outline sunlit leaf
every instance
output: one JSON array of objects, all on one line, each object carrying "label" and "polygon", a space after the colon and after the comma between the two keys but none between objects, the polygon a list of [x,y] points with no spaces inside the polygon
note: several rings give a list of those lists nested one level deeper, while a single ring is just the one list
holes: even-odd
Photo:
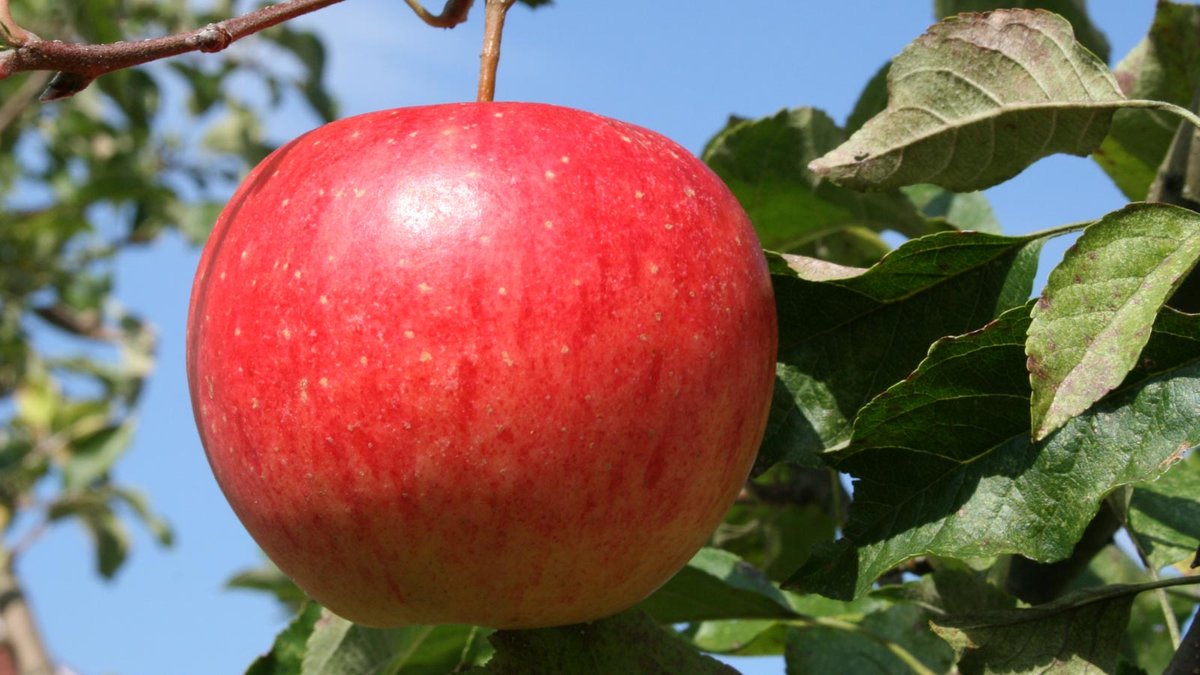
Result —
[{"label": "sunlit leaf", "polygon": [[933,183],[957,192],[986,188],[1014,176],[1037,159],[1060,152],[1086,156],[1097,147],[1105,135],[1112,115],[1124,97],[1105,64],[1075,42],[1069,22],[1051,13],[1031,10],[1001,10],[987,14],[968,14],[947,19],[934,26],[893,60],[888,77],[888,107],[832,152],[810,164],[813,171],[846,186],[862,189],[881,189],[917,183]]},{"label": "sunlit leaf", "polygon": [[1158,311],[1200,257],[1200,215],[1186,209],[1162,204],[1135,204],[1108,215],[1089,227],[1052,272],[1038,303],[1034,306],[1026,349],[1032,386],[1032,422],[1035,439],[1043,438],[1116,387],[1135,364],[1150,335]]}]

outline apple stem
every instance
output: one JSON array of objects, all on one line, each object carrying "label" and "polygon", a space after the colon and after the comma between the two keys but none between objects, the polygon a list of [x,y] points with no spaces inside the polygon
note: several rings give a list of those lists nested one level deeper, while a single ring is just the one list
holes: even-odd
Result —
[{"label": "apple stem", "polygon": [[478,102],[490,102],[494,100],[497,68],[499,63],[501,41],[504,23],[507,11],[514,4],[516,0],[486,0],[485,9],[485,22],[483,48],[481,55],[481,67],[477,98]]}]

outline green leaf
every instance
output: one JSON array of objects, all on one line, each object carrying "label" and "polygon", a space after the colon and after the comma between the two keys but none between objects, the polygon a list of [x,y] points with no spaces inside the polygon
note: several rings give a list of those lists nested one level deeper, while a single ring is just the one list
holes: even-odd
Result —
[{"label": "green leaf", "polygon": [[1197,547],[1200,543],[1200,454],[1192,452],[1155,481],[1136,484],[1128,508],[1127,528],[1153,568],[1159,569],[1172,565],[1188,566],[1196,556]]},{"label": "green leaf", "polygon": [[440,675],[476,664],[480,654],[480,628],[460,625],[425,626],[409,626],[398,628],[370,628],[352,623],[325,610],[308,640],[301,673],[305,675],[329,675],[343,673],[387,673],[397,675]]},{"label": "green leaf", "polygon": [[1193,413],[1200,404],[1200,351],[1179,348],[1181,331],[1193,345],[1200,337],[1200,317],[1165,314],[1144,352],[1142,363],[1115,392],[1035,446],[1028,435],[1030,385],[1024,369],[1024,340],[1030,322],[1028,306],[1010,311],[981,331],[939,341],[914,374],[871,402],[858,416],[849,448],[829,456],[830,461],[856,478],[855,493],[843,539],[828,547],[818,547],[808,562],[786,586],[845,598],[861,594],[884,572],[907,558],[923,554],[965,559],[1015,553],[1044,562],[1067,557],[1106,494],[1116,487],[1160,476],[1181,447],[1190,447],[1200,436],[1200,419]]},{"label": "green leaf", "polygon": [[1059,15],[1068,20],[1078,41],[1103,61],[1107,63],[1110,55],[1110,46],[1108,40],[1089,18],[1086,8],[1086,0],[935,0],[935,15],[939,20],[955,14],[970,12],[985,12],[1007,8],[1040,9],[1049,11]]},{"label": "green leaf", "polygon": [[[710,141],[703,154],[704,159],[732,190],[751,218],[763,247],[773,250],[816,255],[823,239],[845,228],[862,228],[872,232],[894,230],[911,237],[946,228],[944,224],[929,221],[899,192],[865,194],[846,189],[820,179],[807,168],[808,162],[835,148],[846,136],[824,112],[809,108],[782,111],[771,117],[756,120],[735,122]],[[838,262],[849,262],[843,257],[832,259]]]},{"label": "green leaf", "polygon": [[109,508],[80,514],[80,519],[91,536],[96,548],[97,571],[104,579],[112,579],[128,557],[129,536],[125,527]]},{"label": "green leaf", "polygon": [[307,595],[289,578],[272,563],[268,559],[260,567],[244,570],[236,574],[226,582],[226,588],[266,592],[273,596],[281,603],[290,607],[300,607],[307,599]]},{"label": "green leaf", "polygon": [[955,193],[930,184],[918,184],[901,188],[902,192],[914,203],[926,217],[943,220],[955,228],[961,230],[968,230],[1001,235],[1000,225],[985,195],[981,192]]},{"label": "green leaf", "polygon": [[1026,347],[1032,388],[1032,419],[1034,438],[1040,440],[1094,403],[1119,384],[1137,360],[1149,337],[1158,311],[1200,257],[1200,215],[1186,209],[1163,204],[1132,204],[1090,225],[1052,273],[1034,310]]},{"label": "green leaf", "polygon": [[962,615],[934,618],[934,630],[951,644],[960,656],[958,666],[963,675],[998,672],[1009,673],[1060,673],[1115,672],[1131,606],[1137,594],[1145,590],[1184,583],[1196,583],[1197,579],[1174,579],[1169,581],[1136,585],[1113,585],[1073,592],[1051,602],[1029,608],[988,611]]},{"label": "green leaf", "polygon": [[312,602],[305,604],[285,629],[277,635],[271,650],[254,661],[246,671],[246,675],[301,675],[308,640],[321,617],[322,607]]},{"label": "green leaf", "polygon": [[[1115,75],[1125,94],[1131,98],[1164,101],[1187,107],[1200,85],[1200,6],[1160,0],[1157,4],[1155,17],[1148,34],[1115,68]],[[1111,131],[1093,157],[1130,200],[1145,199],[1180,124],[1187,124],[1169,113],[1146,110],[1118,111],[1113,119]]]},{"label": "green leaf", "polygon": [[1031,292],[1039,246],[1037,240],[964,232],[945,232],[909,241],[867,271],[829,265],[812,259],[770,255],[780,330],[777,376],[791,400],[776,397],[760,454],[760,466],[782,460],[805,461],[804,457],[848,441],[851,422],[861,406],[915,369],[935,340],[979,328],[1009,308],[1025,303]]},{"label": "green leaf", "polygon": [[468,672],[480,675],[606,675],[617,673],[637,673],[641,675],[673,675],[684,673],[691,675],[736,675],[736,670],[698,652],[677,635],[659,626],[646,613],[631,611],[595,622],[552,628],[517,631],[498,631],[489,638],[496,650],[494,657],[485,666]]},{"label": "green leaf", "polygon": [[[1184,625],[1195,607],[1195,597],[1169,590],[1158,589],[1153,591],[1138,594],[1131,607],[1130,618],[1121,646],[1122,659],[1141,668],[1147,673],[1163,673],[1174,654],[1175,648],[1165,622],[1163,599],[1176,619],[1177,625]],[[1140,584],[1151,580],[1143,567],[1115,545],[1110,545],[1093,558],[1085,571],[1072,585],[1071,591],[1108,584]]]},{"label": "green leaf", "polygon": [[794,628],[789,631],[785,655],[788,674],[835,673],[909,675],[921,667],[936,673],[948,673],[954,664],[954,654],[946,643],[933,634],[929,627],[930,613],[912,605],[897,605],[868,615],[858,624],[818,624],[810,627]]},{"label": "green leaf", "polygon": [[869,80],[860,95],[846,121],[845,132],[848,135],[855,133],[870,119],[886,109],[888,100],[888,76],[891,66],[890,60],[882,65]]},{"label": "green leaf", "polygon": [[1012,177],[1038,159],[1058,152],[1086,155],[1098,147],[1123,96],[1106,65],[1074,41],[1069,22],[1053,14],[1034,10],[1000,10],[984,15],[972,14],[949,18],[932,27],[894,59],[888,77],[889,106],[857,131],[845,144],[809,165],[815,173],[856,189],[883,189],[917,183],[931,183],[959,192],[989,187]]},{"label": "green leaf", "polygon": [[666,624],[722,619],[794,618],[798,616],[791,608],[782,592],[769,581],[763,573],[731,553],[713,548],[704,548],[681,570],[661,588],[636,607],[658,622]]},{"label": "green leaf", "polygon": [[68,445],[67,459],[63,467],[63,488],[68,491],[82,490],[106,476],[114,464],[128,447],[132,437],[135,424],[131,418],[127,418],[122,424],[110,425],[72,440]]}]

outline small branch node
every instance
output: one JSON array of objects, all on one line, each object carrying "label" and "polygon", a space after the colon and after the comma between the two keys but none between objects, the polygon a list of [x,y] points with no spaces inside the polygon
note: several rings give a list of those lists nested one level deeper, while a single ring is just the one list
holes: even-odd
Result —
[{"label": "small branch node", "polygon": [[213,53],[221,51],[230,46],[234,41],[233,35],[224,27],[214,23],[210,23],[198,32],[191,41],[200,52]]}]

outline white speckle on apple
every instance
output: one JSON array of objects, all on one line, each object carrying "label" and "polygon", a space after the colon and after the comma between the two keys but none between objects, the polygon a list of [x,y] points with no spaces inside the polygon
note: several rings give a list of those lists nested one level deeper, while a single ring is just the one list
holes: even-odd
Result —
[{"label": "white speckle on apple", "polygon": [[367,365],[368,361],[367,357],[364,355],[362,356],[361,356],[359,360],[361,365]]},{"label": "white speckle on apple", "polygon": [[241,331],[240,327],[235,327],[234,332],[234,337],[239,336],[241,335]]},{"label": "white speckle on apple", "polygon": [[281,208],[286,208],[290,203],[290,198],[284,198],[281,202],[280,204]]},{"label": "white speckle on apple", "polygon": [[323,305],[327,305],[328,303],[328,299],[326,295],[321,295],[319,298],[319,303]]},{"label": "white speckle on apple", "polygon": [[248,254],[248,250],[247,249],[243,249],[240,254],[240,259],[245,260]]},{"label": "white speckle on apple", "polygon": [[298,383],[299,395],[300,401],[305,402],[308,400],[307,390],[308,384],[307,378],[301,378]]},{"label": "white speckle on apple", "polygon": [[219,279],[220,281],[224,281],[226,277],[226,274],[223,270],[219,275]]},{"label": "white speckle on apple", "polygon": [[653,274],[657,274],[659,270],[658,264],[654,263],[650,263],[649,268],[650,273]]},{"label": "white speckle on apple", "polygon": [[423,282],[418,285],[418,289],[423,293],[428,293],[432,291],[432,287],[427,284]]},{"label": "white speckle on apple", "polygon": [[514,364],[514,362],[507,351],[502,351],[501,356],[502,356],[502,360],[507,366],[512,367]]},{"label": "white speckle on apple", "polygon": [[503,113],[501,112],[497,112],[492,115],[496,118],[501,118],[503,117]]},{"label": "white speckle on apple", "polygon": [[252,279],[250,285],[252,286],[250,287],[255,287],[257,284],[257,279]]},{"label": "white speckle on apple", "polygon": [[419,358],[420,362],[427,362],[432,360],[432,355],[427,351],[422,351]]},{"label": "white speckle on apple", "polygon": [[386,140],[386,144],[389,145],[395,145],[397,142],[395,138],[389,138],[387,139]]},{"label": "white speckle on apple", "polygon": [[324,377],[323,377],[319,379],[318,383],[321,387],[326,388],[330,385],[329,384],[328,378]]},{"label": "white speckle on apple", "polygon": [[575,286],[581,286],[581,280],[577,278],[573,278],[575,279],[572,279],[572,284]]},{"label": "white speckle on apple", "polygon": [[473,143],[469,145],[469,149],[473,150],[477,150],[478,149],[478,145],[474,143]]},{"label": "white speckle on apple", "polygon": [[312,142],[312,147],[317,147],[321,145],[322,141],[320,140],[314,140],[313,144]]},{"label": "white speckle on apple", "polygon": [[688,198],[694,198],[696,193],[695,192],[692,188],[685,188],[684,192],[685,194]]},{"label": "white speckle on apple", "polygon": [[252,398],[251,401],[251,408],[254,409],[258,409],[260,406],[260,401],[256,398]]},{"label": "white speckle on apple", "polygon": [[405,338],[412,339],[416,336],[415,335],[414,331],[410,330],[407,330],[403,332]]},{"label": "white speckle on apple", "polygon": [[410,430],[412,427],[411,423],[407,421],[403,422],[402,427],[406,430]]},{"label": "white speckle on apple", "polygon": [[467,173],[466,172],[465,177],[468,179],[474,179],[478,178],[479,174],[475,171],[471,171]]},{"label": "white speckle on apple", "polygon": [[628,136],[622,135],[621,140],[627,143],[632,143],[632,139]]},{"label": "white speckle on apple", "polygon": [[281,332],[283,337],[290,340],[291,336],[291,332],[289,328],[285,327],[284,327]]},{"label": "white speckle on apple", "polygon": [[552,171],[549,170],[545,171],[544,175],[547,180],[553,180],[556,176],[556,174]]},{"label": "white speckle on apple", "polygon": [[294,272],[294,278],[299,279],[302,277],[302,271],[298,270]]},{"label": "white speckle on apple", "polygon": [[643,192],[639,190],[635,192],[635,198],[640,200],[644,198],[644,192]]},{"label": "white speckle on apple", "polygon": [[507,295],[507,291],[505,287],[500,287],[498,290],[498,294],[501,295]]},{"label": "white speckle on apple", "polygon": [[205,377],[207,393],[211,400],[214,396],[214,385],[211,377]]},{"label": "white speckle on apple", "polygon": [[408,134],[409,138],[413,138],[419,135],[419,131],[413,131]]},{"label": "white speckle on apple", "polygon": [[669,230],[673,230],[674,226],[674,224],[668,222],[664,224],[664,229]]},{"label": "white speckle on apple", "polygon": [[361,132],[357,130],[355,130],[350,136],[351,139],[357,139],[361,136]]},{"label": "white speckle on apple", "polygon": [[563,345],[561,349],[561,353],[565,354],[569,352],[569,348],[567,345]]},{"label": "white speckle on apple", "polygon": [[660,312],[654,312],[654,317],[656,321],[661,321],[662,319],[662,313]]},{"label": "white speckle on apple", "polygon": [[549,220],[548,220],[544,222],[544,227],[547,229],[552,229],[553,227],[553,222]]},{"label": "white speckle on apple", "polygon": [[648,337],[647,334],[643,333],[638,335],[639,340],[644,342],[648,341]]},{"label": "white speckle on apple", "polygon": [[366,193],[366,189],[354,188],[353,191],[356,198],[362,198]]}]

